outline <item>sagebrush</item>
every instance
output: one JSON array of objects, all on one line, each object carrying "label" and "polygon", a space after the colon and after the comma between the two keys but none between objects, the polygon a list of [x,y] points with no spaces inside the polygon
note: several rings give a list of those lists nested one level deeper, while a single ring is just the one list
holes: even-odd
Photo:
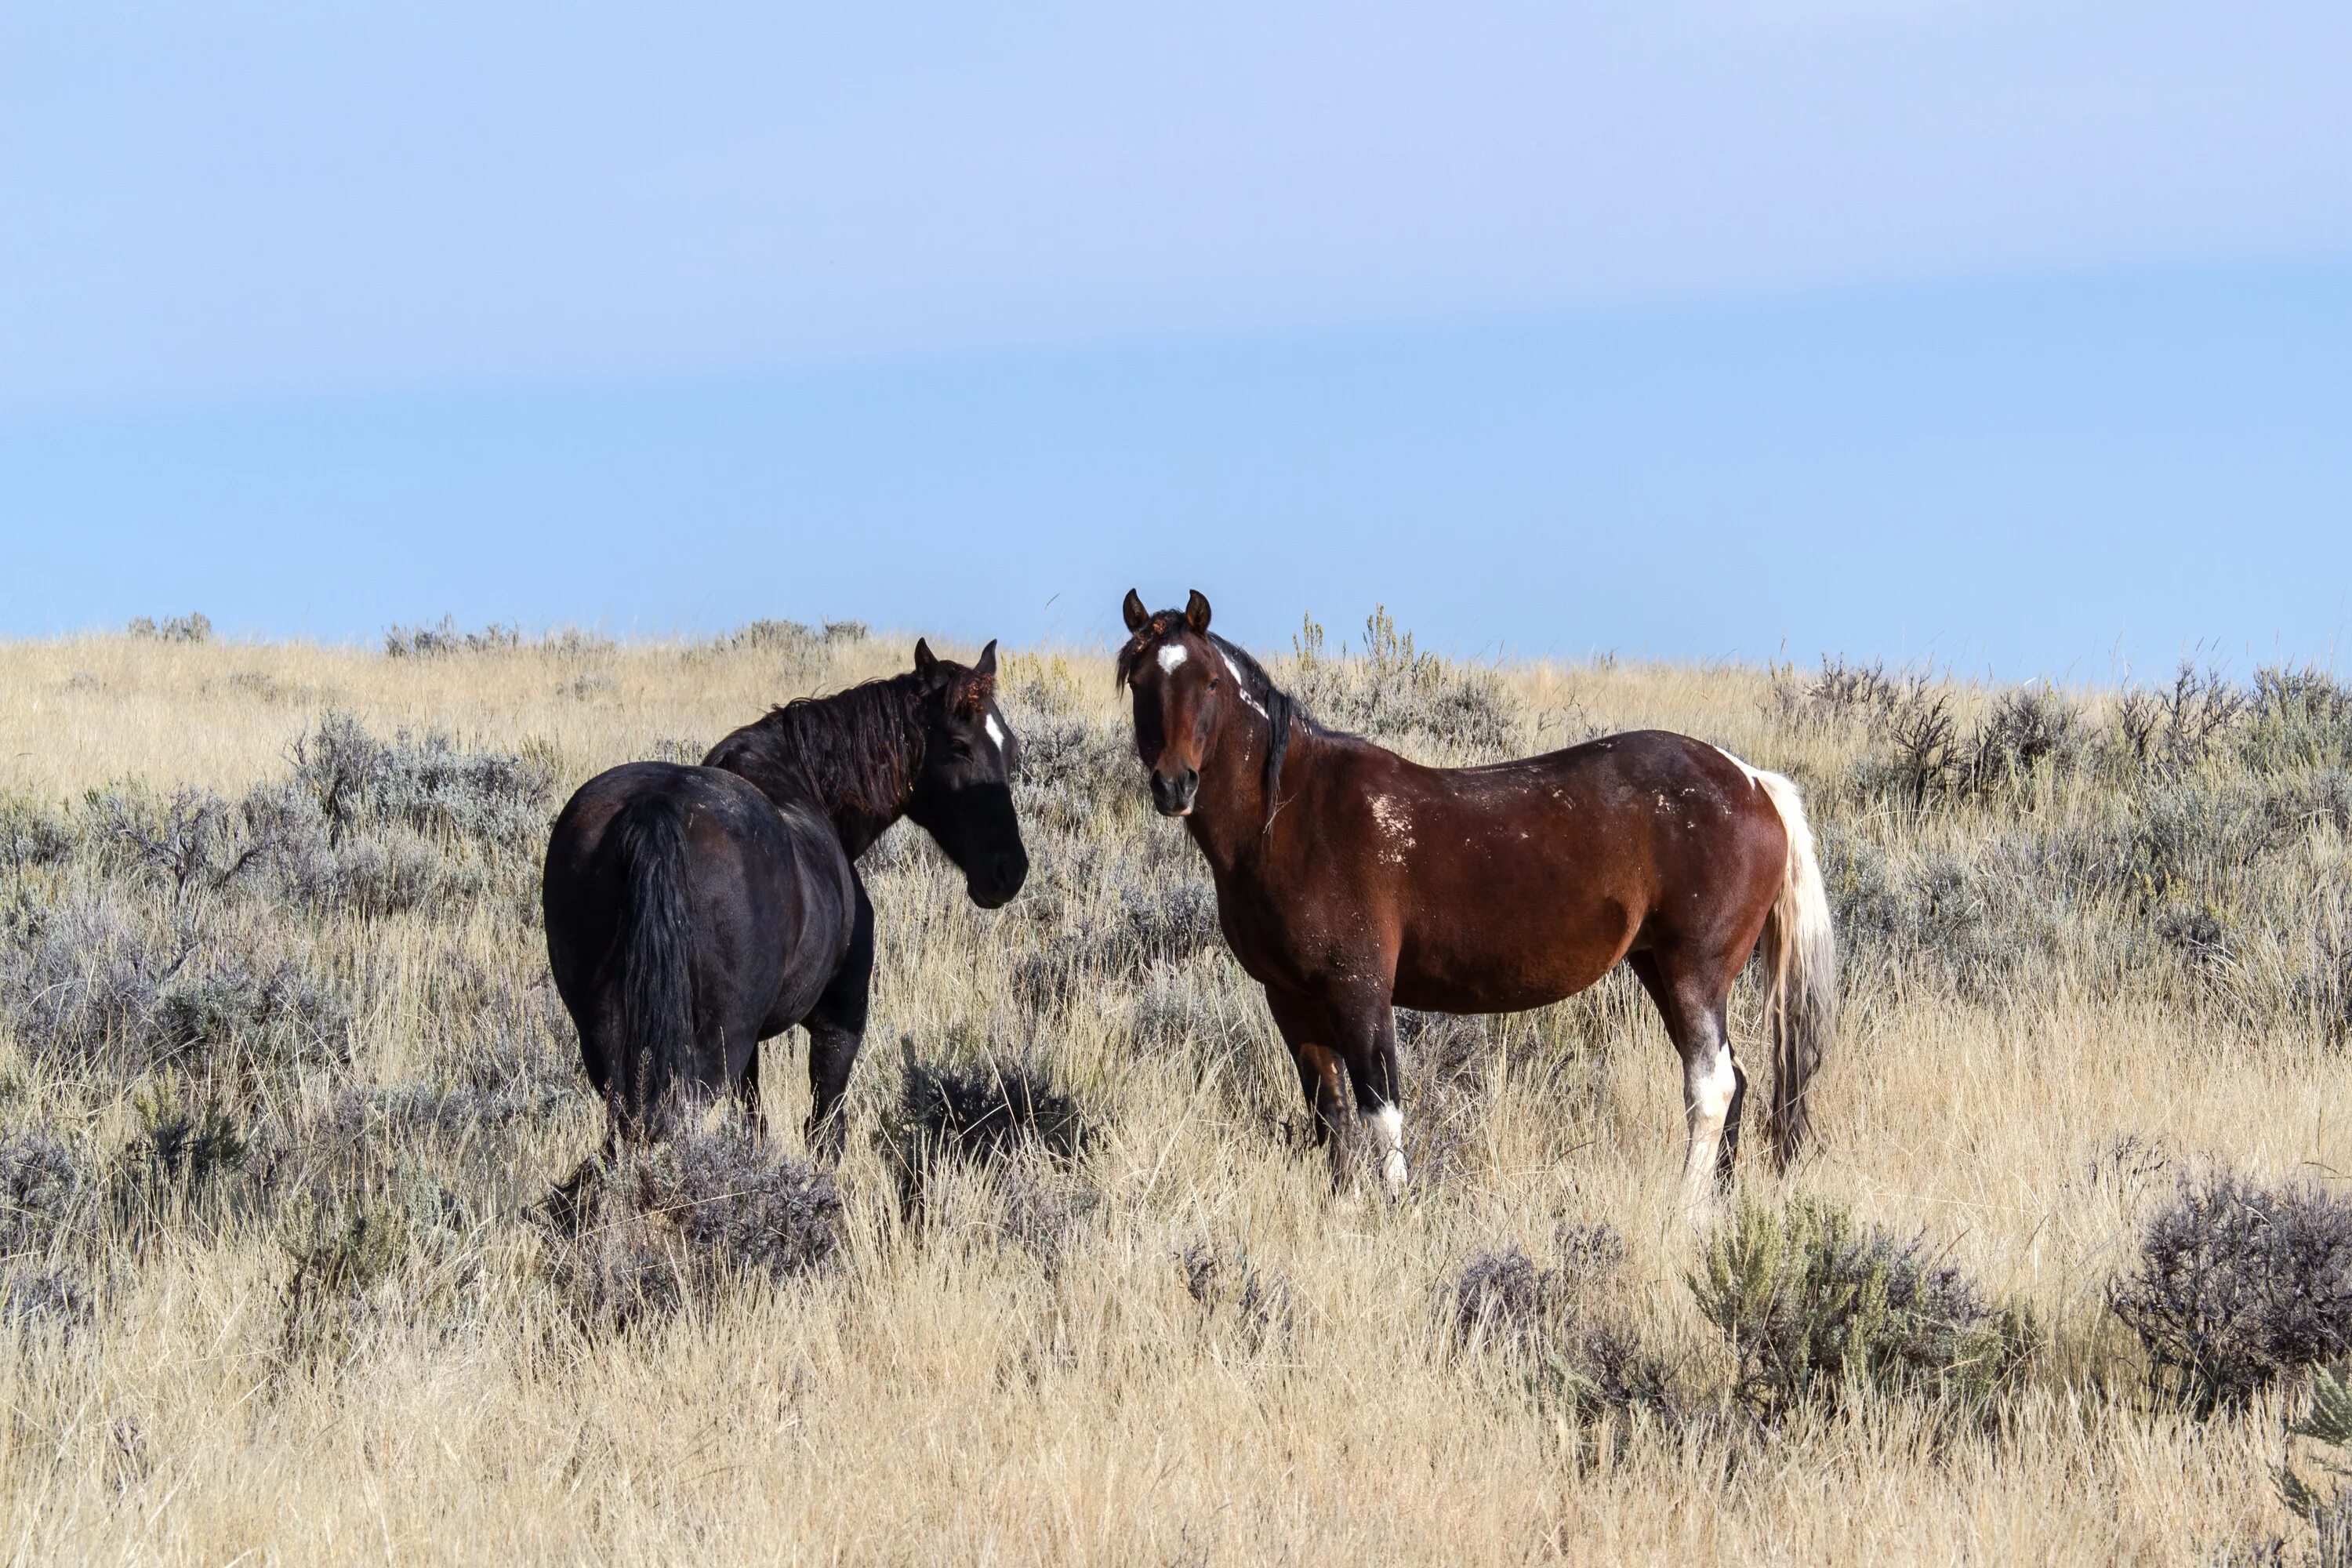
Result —
[{"label": "sagebrush", "polygon": [[[2281,1428],[2302,1412],[2304,1350],[2256,1335],[2250,1392],[2183,1412],[2174,1369],[2110,1311],[2181,1171],[2228,1170],[2265,1191],[2332,1194],[2352,1139],[2327,1109],[2352,1100],[2352,702],[2326,670],[2194,670],[2127,689],[1990,684],[1849,660],[1802,670],[1580,661],[1496,666],[1423,647],[1379,612],[1344,648],[1311,631],[1269,666],[1320,717],[1435,763],[1474,763],[1633,727],[1679,729],[1797,778],[1819,832],[1848,963],[1845,1042],[1818,1086],[1818,1153],[1787,1180],[1744,1167],[1738,1194],[1778,1229],[1782,1266],[1712,1322],[1689,1284],[1715,1238],[1679,1212],[1679,1072],[1636,981],[1621,972],[1570,1003],[1507,1018],[1402,1017],[1412,1189],[1401,1204],[1329,1190],[1263,998],[1227,957],[1198,852],[1145,801],[1127,713],[1096,650],[1006,655],[1002,700],[1025,746],[1017,795],[1034,868],[1021,900],[982,912],[919,833],[886,837],[862,867],[878,917],[874,1017],[837,1173],[801,1164],[806,1089],[796,1039],[762,1047],[770,1143],[748,1143],[732,1111],[642,1167],[596,1166],[604,1128],[541,951],[537,857],[562,799],[604,765],[651,755],[684,761],[772,703],[901,668],[913,640],[805,618],[670,643],[425,623],[394,653],[152,635],[0,645],[0,1521],[27,1559],[1305,1562],[2201,1560],[2234,1542],[2302,1555],[2321,1539],[2280,1497]],[[1790,1245],[1787,1216],[1810,1205],[1847,1216],[1837,1245]],[[1748,983],[1730,1024],[1744,1060],[1764,1038]],[[2333,1496],[2307,1447],[2290,1457],[2315,1492]]]}]

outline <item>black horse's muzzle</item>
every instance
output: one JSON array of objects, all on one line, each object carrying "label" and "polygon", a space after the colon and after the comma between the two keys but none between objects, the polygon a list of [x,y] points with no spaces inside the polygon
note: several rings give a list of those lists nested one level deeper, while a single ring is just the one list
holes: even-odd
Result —
[{"label": "black horse's muzzle", "polygon": [[972,902],[982,909],[994,910],[1010,901],[1024,884],[1029,862],[1024,850],[1017,847],[998,851],[988,858],[983,867],[967,874],[967,892]]},{"label": "black horse's muzzle", "polygon": [[1150,790],[1155,807],[1163,816],[1179,817],[1189,815],[1193,808],[1199,785],[1198,770],[1187,767],[1172,776],[1154,769],[1150,778]]}]

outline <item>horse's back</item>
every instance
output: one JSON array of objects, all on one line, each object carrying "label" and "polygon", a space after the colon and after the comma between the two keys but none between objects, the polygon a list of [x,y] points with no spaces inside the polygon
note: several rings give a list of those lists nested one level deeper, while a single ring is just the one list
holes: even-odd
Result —
[{"label": "horse's back", "polygon": [[1461,768],[1429,767],[1370,745],[1361,746],[1319,794],[1325,817],[1355,826],[1374,863],[1388,862],[1420,876],[1459,866],[1481,876],[1517,857],[1519,844],[1560,846],[1608,865],[1638,860],[1665,868],[1686,853],[1720,854],[1726,836],[1778,819],[1750,769],[1717,747],[1672,731],[1643,731],[1597,738],[1573,747],[1505,762]]}]

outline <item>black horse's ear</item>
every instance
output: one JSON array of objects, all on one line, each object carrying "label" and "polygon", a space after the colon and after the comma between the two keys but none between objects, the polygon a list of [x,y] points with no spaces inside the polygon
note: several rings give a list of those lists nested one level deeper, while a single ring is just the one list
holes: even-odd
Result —
[{"label": "black horse's ear", "polygon": [[996,639],[991,639],[982,652],[973,667],[974,673],[985,677],[993,677],[996,672]]},{"label": "black horse's ear", "polygon": [[1140,630],[1150,618],[1150,614],[1136,590],[1129,588],[1122,604],[1122,612],[1127,628],[1132,633]]},{"label": "black horse's ear", "polygon": [[1196,589],[1191,591],[1185,614],[1187,626],[1194,634],[1206,634],[1211,621],[1211,606],[1207,598]]},{"label": "black horse's ear", "polygon": [[928,679],[934,676],[939,661],[929,647],[926,639],[919,638],[914,654],[914,669],[916,673]]}]

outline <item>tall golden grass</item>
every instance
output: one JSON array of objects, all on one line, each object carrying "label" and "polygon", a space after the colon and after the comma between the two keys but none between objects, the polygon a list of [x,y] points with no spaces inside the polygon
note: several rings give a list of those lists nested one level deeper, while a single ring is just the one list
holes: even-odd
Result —
[{"label": "tall golden grass", "polygon": [[[582,1091],[499,1131],[369,1131],[383,1181],[432,1184],[449,1222],[361,1290],[369,1307],[298,1345],[288,1289],[308,1210],[208,1218],[191,1199],[139,1227],[115,1215],[73,1246],[92,1301],[78,1320],[22,1314],[0,1347],[0,1539],[16,1561],[1491,1563],[2188,1562],[2296,1528],[2275,1498],[2279,1405],[2200,1421],[2157,1399],[2104,1294],[2175,1172],[2212,1162],[2269,1176],[2352,1171],[2352,1065],[2286,978],[2308,964],[2294,910],[2345,879],[2344,835],[2321,816],[2294,827],[2294,890],[2226,910],[2226,961],[2109,952],[2170,905],[2084,887],[2031,955],[2000,955],[2007,910],[1979,915],[1973,970],[1895,939],[1853,949],[1843,1029],[1817,1092],[1818,1147],[1786,1181],[1745,1162],[1749,1194],[1817,1194],[1937,1244],[1989,1293],[2029,1305],[2049,1338],[2002,1424],[1958,1434],[1901,1400],[1804,1415],[1762,1436],[1642,1422],[1599,1444],[1501,1356],[1452,1343],[1445,1290],[1469,1256],[1515,1243],[1541,1257],[1560,1226],[1607,1222],[1625,1237],[1628,1321],[1697,1395],[1727,1384],[1732,1358],[1684,1284],[1700,1243],[1679,1212],[1679,1077],[1656,1019],[1623,983],[1507,1025],[1454,1083],[1407,1110],[1418,1178],[1402,1201],[1335,1197],[1297,1140],[1296,1081],[1258,1000],[1216,946],[1153,970],[1086,958],[1145,899],[1206,879],[1179,828],[1149,815],[1132,763],[1079,803],[1024,795],[1034,871],[1024,897],[995,913],[973,909],[940,858],[902,826],[868,869],[881,924],[873,1029],[854,1081],[840,1265],[806,1279],[745,1287],[624,1334],[582,1331],[551,1279],[530,1207],[596,1143],[602,1110]],[[85,638],[0,645],[0,793],[70,822],[81,794],[131,779],[236,794],[278,776],[323,710],[549,760],[562,796],[613,763],[696,751],[777,700],[898,668],[908,638],[824,649],[599,643],[406,659],[339,647]],[[1895,873],[2027,831],[2092,831],[2123,789],[2102,766],[2033,770],[1999,792],[1917,805],[1858,784],[1885,742],[1862,721],[1806,707],[1800,678],[1751,668],[1543,664],[1487,674],[1528,747],[1649,724],[1688,731],[1801,780],[1832,858],[1868,850]],[[495,1012],[559,1066],[572,1041],[551,1008],[527,879],[391,915],[247,913],[220,929],[299,942],[353,1008],[347,1051],[255,1089],[234,1114],[296,1146],[354,1091],[462,1078]],[[874,1134],[898,1091],[900,1036],[929,1059],[1027,1049],[1082,1099],[1100,1134],[1069,1180],[1087,1194],[1042,1243],[1008,1237],[1001,1193],[973,1173],[912,1222]],[[72,1064],[11,1023],[0,1042],[0,1133],[51,1135],[100,1166],[137,1138],[157,1077]],[[1015,727],[1115,760],[1126,716],[1098,651],[1013,655],[1005,688]],[[1181,1255],[1200,1247],[1252,1271],[1286,1303],[1272,1314],[1189,1291]],[[768,1047],[770,1118],[793,1149],[806,1100],[796,1037]],[[100,876],[77,857],[13,872],[20,913]],[[1042,1012],[1024,962],[1070,952],[1065,992]],[[1222,1019],[1240,1034],[1230,1061],[1184,1044]],[[1956,713],[1987,712],[1998,693],[1947,686]],[[1759,1050],[1751,978],[1736,1037]],[[1138,1029],[1150,994],[1177,1025]],[[2115,694],[2070,695],[2095,724]]]}]

